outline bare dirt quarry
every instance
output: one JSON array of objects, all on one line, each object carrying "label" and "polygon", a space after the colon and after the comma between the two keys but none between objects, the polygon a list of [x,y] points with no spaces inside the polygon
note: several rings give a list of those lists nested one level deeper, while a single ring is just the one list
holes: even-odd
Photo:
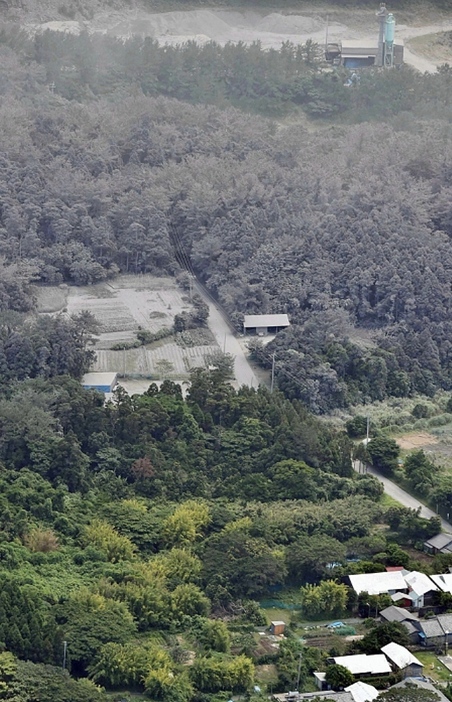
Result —
[{"label": "bare dirt quarry", "polygon": [[[126,39],[136,35],[152,37],[162,44],[178,45],[193,40],[202,43],[213,41],[223,45],[229,42],[249,44],[258,40],[265,49],[280,48],[282,42],[303,43],[310,39],[320,44],[325,44],[327,24],[329,41],[352,40],[374,45],[377,41],[378,26],[374,10],[340,11],[323,6],[316,9],[307,6],[303,13],[248,9],[237,10],[217,9],[203,9],[157,13],[151,13],[138,9],[131,11],[98,13],[89,21],[60,21],[56,20],[28,25],[30,29],[41,31],[47,29],[75,32],[86,30]],[[396,40],[405,42],[405,61],[421,72],[435,72],[437,67],[436,59],[422,50],[422,46],[410,41],[416,38],[452,30],[452,7],[450,13],[430,16],[428,23],[421,24],[414,19],[415,15],[397,17]]]}]

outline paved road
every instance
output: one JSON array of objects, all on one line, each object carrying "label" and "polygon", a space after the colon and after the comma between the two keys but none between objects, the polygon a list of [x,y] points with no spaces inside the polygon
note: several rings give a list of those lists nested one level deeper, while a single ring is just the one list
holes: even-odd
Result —
[{"label": "paved road", "polygon": [[[435,512],[427,507],[422,503],[404,490],[391,480],[383,476],[371,466],[366,466],[366,472],[373,475],[384,485],[384,492],[404,506],[413,509],[421,508],[420,515],[427,519],[438,516]],[[444,531],[452,533],[452,524],[441,518],[442,527]],[[360,461],[353,461],[353,467],[358,472],[360,464]]]},{"label": "paved road", "polygon": [[219,309],[209,298],[201,287],[196,286],[197,290],[209,307],[209,314],[208,325],[222,351],[235,357],[234,368],[235,383],[232,384],[237,388],[243,385],[258,388],[260,383],[251,366],[241,345],[232,332],[229,324]]}]

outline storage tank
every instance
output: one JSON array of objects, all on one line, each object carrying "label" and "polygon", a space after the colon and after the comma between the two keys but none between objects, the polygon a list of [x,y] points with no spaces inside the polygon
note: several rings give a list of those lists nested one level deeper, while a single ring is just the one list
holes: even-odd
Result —
[{"label": "storage tank", "polygon": [[386,18],[385,33],[385,43],[393,43],[395,36],[395,20],[394,16],[391,12]]}]

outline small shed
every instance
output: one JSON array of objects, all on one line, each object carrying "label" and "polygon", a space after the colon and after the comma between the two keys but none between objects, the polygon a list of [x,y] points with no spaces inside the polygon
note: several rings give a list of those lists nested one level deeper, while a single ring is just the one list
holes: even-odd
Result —
[{"label": "small shed", "polygon": [[105,394],[113,392],[117,384],[117,380],[118,374],[111,372],[92,372],[84,375],[82,381],[83,388],[88,389],[94,389]]},{"label": "small shed", "polygon": [[424,543],[424,550],[428,553],[434,555],[438,553],[452,553],[452,534],[446,533],[439,533]]},{"label": "small shed", "polygon": [[283,329],[287,328],[290,324],[287,314],[263,314],[261,315],[244,315],[243,329],[245,334],[263,336],[267,334],[275,334]]},{"label": "small shed", "polygon": [[271,621],[270,626],[270,633],[273,635],[280,635],[284,633],[285,627],[286,625],[284,621],[278,621],[280,620],[276,621]]}]

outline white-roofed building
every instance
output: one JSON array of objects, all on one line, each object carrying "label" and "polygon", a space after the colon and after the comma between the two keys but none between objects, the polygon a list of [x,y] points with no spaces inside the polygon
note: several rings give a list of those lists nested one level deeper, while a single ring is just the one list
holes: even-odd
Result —
[{"label": "white-roofed building", "polygon": [[244,315],[244,319],[243,326],[245,334],[256,334],[260,336],[268,334],[274,334],[291,325],[290,324],[287,314],[264,314],[262,315]]},{"label": "white-roofed building", "polygon": [[431,579],[437,586],[440,591],[452,594],[452,573],[448,573],[444,574],[438,574],[430,576]]},{"label": "white-roofed building", "polygon": [[377,698],[380,692],[373,686],[366,683],[362,681],[358,681],[343,689],[352,695],[354,702],[371,702]]},{"label": "white-roofed building", "polygon": [[334,663],[345,667],[355,676],[383,675],[391,673],[392,671],[390,664],[384,654],[375,654],[371,655],[361,654],[356,655],[333,657]]},{"label": "white-roofed building", "polygon": [[408,597],[412,602],[412,606],[417,609],[418,609],[428,604],[433,592],[438,591],[438,587],[428,576],[423,573],[415,571],[407,573],[403,575],[408,588]]},{"label": "white-roofed building", "polygon": [[82,386],[86,389],[94,389],[105,394],[112,393],[117,385],[118,374],[114,372],[91,372],[85,374],[82,379]]},{"label": "white-roofed building", "polygon": [[404,677],[423,677],[423,664],[407,649],[405,647],[394,642],[390,642],[390,643],[381,648],[381,650],[391,662],[396,669],[402,671]]},{"label": "white-roofed building", "polygon": [[358,595],[362,592],[366,592],[370,595],[377,595],[386,593],[391,595],[399,591],[406,592],[408,588],[401,571],[382,572],[350,575],[349,579],[352,587]]}]

